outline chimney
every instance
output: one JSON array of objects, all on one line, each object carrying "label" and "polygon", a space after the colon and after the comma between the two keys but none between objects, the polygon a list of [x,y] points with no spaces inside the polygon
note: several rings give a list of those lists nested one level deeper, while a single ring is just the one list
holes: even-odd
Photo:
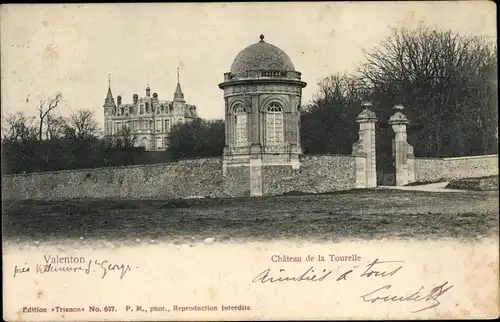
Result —
[{"label": "chimney", "polygon": [[153,93],[153,98],[157,100],[158,98],[158,94],[157,93]]},{"label": "chimney", "polygon": [[122,101],[122,97],[120,96],[121,95],[117,96],[117,105],[120,106]]},{"label": "chimney", "polygon": [[137,104],[138,102],[138,94],[134,94],[133,97],[133,104]]},{"label": "chimney", "polygon": [[146,97],[150,97],[150,90],[149,83],[146,88]]}]

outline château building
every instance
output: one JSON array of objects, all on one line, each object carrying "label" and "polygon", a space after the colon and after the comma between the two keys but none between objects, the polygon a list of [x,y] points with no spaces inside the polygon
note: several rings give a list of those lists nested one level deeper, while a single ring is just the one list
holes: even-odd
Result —
[{"label": "ch\u00e2teau building", "polygon": [[296,70],[289,56],[281,49],[263,40],[264,36],[260,34],[260,41],[245,48],[237,54],[228,72],[224,74],[224,81],[218,85],[224,91],[225,111],[225,125],[224,172],[229,167],[241,167],[249,166],[256,169],[261,166],[288,165],[295,169],[300,167],[299,157],[302,153],[300,138],[300,114],[302,90],[307,84],[301,80],[301,73]]},{"label": "ch\u00e2teau building", "polygon": [[108,92],[103,106],[104,110],[104,136],[109,140],[124,140],[126,136],[134,146],[142,146],[149,151],[160,151],[165,150],[168,146],[169,133],[174,125],[187,122],[199,118],[195,106],[186,103],[180,84],[178,74],[177,86],[173,96],[173,100],[160,100],[157,93],[152,94],[149,85],[145,88],[145,96],[140,98],[138,94],[133,94],[132,103],[124,103],[121,96],[117,96],[116,104],[111,89],[111,83],[109,80]]}]

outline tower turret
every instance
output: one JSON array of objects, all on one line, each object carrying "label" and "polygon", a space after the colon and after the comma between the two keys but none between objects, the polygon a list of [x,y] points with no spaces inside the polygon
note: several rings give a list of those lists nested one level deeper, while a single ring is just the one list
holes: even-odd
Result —
[{"label": "tower turret", "polygon": [[111,123],[108,119],[114,112],[116,108],[116,105],[112,94],[111,87],[111,76],[112,75],[108,74],[108,89],[104,104],[103,103],[104,113],[104,128],[105,136],[107,136],[111,134]]},{"label": "tower turret", "polygon": [[177,84],[176,89],[174,95],[174,101],[180,101],[185,102],[184,99],[184,95],[181,88],[180,81],[179,71],[179,67],[177,67]]},{"label": "tower turret", "polygon": [[111,88],[111,77],[109,73],[108,80],[108,89],[106,98],[103,106],[105,111],[105,115],[106,115],[112,111],[116,106],[112,93]]}]

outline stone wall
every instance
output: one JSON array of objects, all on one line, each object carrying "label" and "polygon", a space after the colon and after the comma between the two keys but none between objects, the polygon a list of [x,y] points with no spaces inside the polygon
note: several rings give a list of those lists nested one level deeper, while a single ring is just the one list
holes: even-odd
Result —
[{"label": "stone wall", "polygon": [[250,194],[250,168],[247,166],[243,167],[228,167],[226,175],[224,178],[224,190],[228,196],[233,197],[248,197]]},{"label": "stone wall", "polygon": [[[4,199],[24,200],[28,199],[51,200],[78,198],[113,198],[140,199],[202,197],[246,197],[250,195],[250,166],[227,167],[227,174],[223,176],[221,158],[179,161],[175,163],[73,170],[2,176],[2,194]],[[331,155],[307,156],[303,158],[299,169],[292,169],[290,165],[286,166],[275,165],[262,167],[261,174],[263,195],[277,195],[293,191],[316,193],[351,189],[355,187],[355,158],[351,156]]]},{"label": "stone wall", "polygon": [[306,156],[302,158],[300,168],[298,169],[293,169],[289,166],[263,166],[262,171],[262,177],[263,195],[273,195],[291,192],[321,193],[339,190],[347,190],[355,188],[356,178],[355,157],[343,155],[323,155],[319,156]]},{"label": "stone wall", "polygon": [[438,181],[442,180],[446,181],[454,179],[479,177],[495,175],[499,174],[498,165],[498,155],[488,155],[484,156],[463,157],[447,158],[415,158],[415,182]]},{"label": "stone wall", "polygon": [[[140,199],[202,197],[245,197],[250,195],[250,166],[227,167],[227,176],[223,176],[221,158],[179,161],[175,163],[73,170],[2,176],[2,199],[24,200],[29,199],[54,200],[76,198],[113,198]],[[354,189],[356,184],[356,170],[355,157],[343,155],[302,156],[300,169],[294,169],[289,165],[263,165],[261,171],[262,195],[277,195],[290,192],[321,193],[333,191]],[[417,182],[447,180],[498,175],[498,155],[452,158],[415,158],[415,176]]]},{"label": "stone wall", "polygon": [[51,200],[77,198],[120,198],[135,199],[158,198],[175,198],[200,196],[211,197],[221,197],[225,196],[222,183],[222,161],[218,159],[199,159],[178,162],[148,165],[100,168],[91,169],[71,170],[2,176],[2,194],[4,199],[38,199]]}]

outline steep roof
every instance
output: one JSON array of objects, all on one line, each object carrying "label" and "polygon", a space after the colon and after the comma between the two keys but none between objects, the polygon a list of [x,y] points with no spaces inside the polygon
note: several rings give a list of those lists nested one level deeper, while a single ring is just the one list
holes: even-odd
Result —
[{"label": "steep roof", "polygon": [[115,102],[113,97],[112,92],[110,87],[108,87],[108,90],[107,95],[105,99],[104,105],[102,106],[107,107],[116,107]]},{"label": "steep roof", "polygon": [[184,100],[182,99],[184,99],[184,95],[182,91],[180,83],[177,83],[177,85],[174,95],[174,99]]}]

